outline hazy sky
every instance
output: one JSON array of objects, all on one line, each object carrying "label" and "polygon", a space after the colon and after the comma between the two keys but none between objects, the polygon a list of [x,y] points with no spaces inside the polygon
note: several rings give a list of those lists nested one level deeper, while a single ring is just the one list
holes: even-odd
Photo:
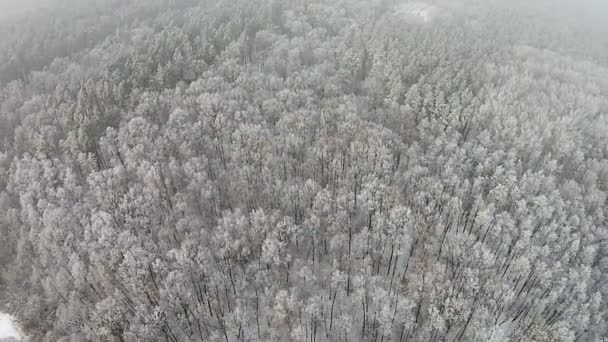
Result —
[{"label": "hazy sky", "polygon": [[53,0],[0,0],[0,17],[3,17],[17,14],[24,11],[37,7],[44,6],[48,4]]}]

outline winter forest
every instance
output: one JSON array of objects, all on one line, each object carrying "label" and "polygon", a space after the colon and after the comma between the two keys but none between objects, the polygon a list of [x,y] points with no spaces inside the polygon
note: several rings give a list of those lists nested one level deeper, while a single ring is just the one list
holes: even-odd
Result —
[{"label": "winter forest", "polygon": [[205,0],[55,0],[51,5],[0,18],[0,310],[13,316],[30,341],[195,342],[305,341],[310,342],[605,341],[608,336],[608,45],[608,5],[602,1],[546,0]]}]

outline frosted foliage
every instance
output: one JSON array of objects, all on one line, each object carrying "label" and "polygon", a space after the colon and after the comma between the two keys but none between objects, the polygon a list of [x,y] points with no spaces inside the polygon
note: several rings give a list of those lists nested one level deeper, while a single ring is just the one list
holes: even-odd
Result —
[{"label": "frosted foliage", "polygon": [[63,0],[51,6],[0,19],[0,310],[9,313],[32,341],[226,341],[450,341],[599,341],[608,339],[608,115],[608,39],[604,6],[597,1],[536,0],[530,1],[429,0],[425,1],[373,0],[137,0],[88,2]]}]

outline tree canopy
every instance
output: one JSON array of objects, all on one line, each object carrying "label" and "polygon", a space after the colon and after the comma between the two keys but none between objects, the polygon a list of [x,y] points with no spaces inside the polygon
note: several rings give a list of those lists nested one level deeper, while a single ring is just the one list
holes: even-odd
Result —
[{"label": "tree canopy", "polygon": [[427,1],[434,11],[422,21],[404,13],[403,3],[395,0],[173,0],[83,1],[63,0],[56,6],[0,21],[0,304],[7,304],[28,336],[41,341],[598,341],[608,338],[608,57],[608,34],[593,10],[567,17],[572,8],[560,0],[547,12],[548,1]]}]

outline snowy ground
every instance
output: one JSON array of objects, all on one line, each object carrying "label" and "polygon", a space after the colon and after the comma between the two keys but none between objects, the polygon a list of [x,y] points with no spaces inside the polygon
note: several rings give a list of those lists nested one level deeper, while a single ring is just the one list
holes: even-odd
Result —
[{"label": "snowy ground", "polygon": [[430,22],[442,12],[441,8],[422,2],[409,2],[403,4],[396,9],[395,15],[401,16],[407,19],[416,19],[421,20],[424,22]]},{"label": "snowy ground", "polygon": [[0,313],[0,341],[4,339],[12,338],[19,339],[20,335],[12,319],[8,314]]}]

